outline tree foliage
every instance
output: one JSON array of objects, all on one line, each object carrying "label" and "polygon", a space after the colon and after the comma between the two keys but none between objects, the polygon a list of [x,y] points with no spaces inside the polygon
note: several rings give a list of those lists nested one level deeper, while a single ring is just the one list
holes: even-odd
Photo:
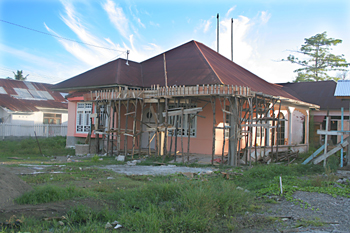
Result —
[{"label": "tree foliage", "polygon": [[25,81],[29,75],[29,74],[25,76],[23,76],[23,71],[21,70],[17,70],[16,74],[15,72],[13,72],[14,76],[14,79],[20,81]]},{"label": "tree foliage", "polygon": [[340,78],[330,76],[326,73],[332,71],[346,71],[346,68],[349,67],[350,63],[347,63],[343,55],[335,55],[330,52],[332,50],[331,46],[335,46],[343,42],[340,39],[328,38],[326,32],[307,38],[305,38],[305,42],[298,51],[292,51],[302,55],[303,58],[299,58],[293,55],[289,55],[286,60],[282,58],[282,61],[288,61],[295,64],[302,66],[302,67],[293,71],[298,74],[294,82],[312,81],[335,80],[337,81]]}]

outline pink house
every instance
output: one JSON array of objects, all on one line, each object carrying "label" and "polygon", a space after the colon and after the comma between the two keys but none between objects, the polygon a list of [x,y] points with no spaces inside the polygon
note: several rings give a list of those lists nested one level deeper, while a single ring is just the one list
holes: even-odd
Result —
[{"label": "pink house", "polygon": [[318,108],[317,105],[307,103],[284,91],[281,86],[269,83],[206,46],[196,41],[191,41],[139,63],[120,58],[85,72],[55,85],[53,89],[71,93],[67,96],[69,112],[67,146],[73,146],[79,141],[85,140],[90,131],[93,143],[91,147],[96,148],[101,152],[111,154],[129,153],[133,155],[139,153],[154,153],[158,155],[169,154],[184,158],[186,154],[196,154],[218,156],[225,156],[231,165],[237,165],[241,158],[250,159],[263,156],[272,151],[281,151],[293,146],[296,150],[308,150],[309,110]]}]

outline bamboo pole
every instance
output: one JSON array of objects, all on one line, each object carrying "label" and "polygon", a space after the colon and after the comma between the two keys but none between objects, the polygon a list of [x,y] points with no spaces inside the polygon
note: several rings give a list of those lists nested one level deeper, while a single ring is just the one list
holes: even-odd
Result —
[{"label": "bamboo pole", "polygon": [[216,118],[215,114],[216,110],[216,97],[214,96],[215,97],[211,97],[212,108],[213,112],[213,129],[212,146],[212,166],[214,162],[215,148],[215,138],[216,134],[215,136],[216,130],[216,121],[215,116]]},{"label": "bamboo pole", "polygon": [[118,126],[117,137],[117,153],[119,157],[120,150],[121,148],[120,149],[121,137],[121,101],[119,98],[118,105],[118,113],[117,111],[118,117],[118,124],[117,128]]},{"label": "bamboo pole", "polygon": [[281,101],[279,101],[279,108],[277,118],[277,126],[276,135],[277,133],[276,137],[277,139],[276,142],[277,140],[276,147],[276,159],[278,159],[278,153],[279,145],[280,127],[280,117],[281,105]]},{"label": "bamboo pole", "polygon": [[164,139],[163,156],[163,161],[164,161],[167,154],[167,148],[168,132],[168,100],[169,99],[165,98],[165,104],[164,102],[165,106],[165,124]]},{"label": "bamboo pole", "polygon": [[182,163],[184,163],[184,155],[183,150],[184,152],[183,147],[183,133],[184,117],[184,108],[182,108],[181,111],[181,150],[182,156],[181,154],[182,158]]},{"label": "bamboo pole", "polygon": [[135,109],[134,113],[133,128],[133,132],[132,147],[132,160],[134,157],[135,148],[136,132],[136,126],[137,110],[138,101],[139,100],[135,99],[135,106],[134,104]]},{"label": "bamboo pole", "polygon": [[[188,121],[188,132],[187,130],[188,138],[187,153],[187,162],[189,162],[190,150],[190,145],[191,129],[191,125],[192,119],[190,114],[187,115]],[[188,108],[191,108],[191,100],[189,97],[188,102]]]},{"label": "bamboo pole", "polygon": [[[223,139],[222,154],[221,164],[223,164],[224,159],[225,143],[226,139],[225,141],[226,124],[226,114],[227,113],[223,112]],[[223,109],[226,110],[226,98],[224,97],[223,105]]]},{"label": "bamboo pole", "polygon": [[[151,139],[150,141],[151,137],[151,131],[148,131],[148,153],[150,157],[151,155]],[[150,123],[151,119],[151,109],[150,111],[151,107],[151,103],[149,106],[148,113],[148,118],[147,116],[148,120],[148,123]]]},{"label": "bamboo pole", "polygon": [[[125,159],[127,155],[128,139],[126,135],[124,135],[124,151]],[[128,115],[126,115],[125,120],[125,130],[124,134],[127,133],[128,127]],[[126,111],[126,113],[129,113],[129,104],[130,100],[131,99],[127,98]]]},{"label": "bamboo pole", "polygon": [[143,115],[144,105],[143,100],[140,101],[141,109],[140,123],[140,127],[139,142],[139,157],[141,156],[142,148],[142,143],[143,125],[142,126],[143,120]]},{"label": "bamboo pole", "polygon": [[[112,115],[113,116],[112,119],[112,127],[114,130],[115,126],[115,115],[116,109],[115,102],[113,102],[113,106]],[[112,140],[111,153],[113,157],[114,143],[114,131],[112,134]]]},{"label": "bamboo pole", "polygon": [[[175,154],[174,161],[178,160],[177,159],[177,141],[178,129],[178,125],[179,117],[177,116],[175,116],[176,121],[175,126],[175,144],[174,142],[175,146],[174,144],[175,153],[174,151]],[[178,99],[177,102],[176,107],[178,108],[180,103],[180,99]]]}]

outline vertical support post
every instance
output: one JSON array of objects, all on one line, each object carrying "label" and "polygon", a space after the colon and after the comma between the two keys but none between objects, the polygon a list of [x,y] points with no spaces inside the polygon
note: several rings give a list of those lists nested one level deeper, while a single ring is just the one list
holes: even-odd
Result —
[{"label": "vertical support post", "polygon": [[252,146],[252,138],[253,134],[252,136],[253,130],[251,129],[253,129],[252,125],[253,113],[253,103],[252,98],[248,98],[249,106],[250,110],[249,119],[250,129],[249,146],[249,166],[251,166],[252,158],[251,160]]},{"label": "vertical support post", "polygon": [[165,111],[165,124],[164,139],[163,156],[163,162],[165,158],[165,157],[167,154],[167,149],[168,133],[168,99],[166,98],[164,99]]},{"label": "vertical support post", "polygon": [[96,128],[95,130],[96,146],[96,153],[99,154],[99,133],[97,133],[99,129],[99,127],[100,121],[99,123],[100,117],[100,110],[99,105],[96,101],[96,112],[97,114],[96,118],[97,124],[96,123],[95,121],[95,125],[97,125],[97,130]]},{"label": "vertical support post", "polygon": [[112,131],[113,129],[112,136],[112,141],[111,150],[111,154],[113,157],[114,145],[114,138],[115,122],[115,115],[116,109],[115,102],[113,102],[112,107],[113,105],[112,116]]},{"label": "vertical support post", "polygon": [[[222,154],[221,164],[223,164],[224,158],[225,147],[225,143],[226,139],[225,140],[226,126],[226,114],[227,113],[223,112],[223,139]],[[226,110],[226,98],[224,97],[223,105],[223,109]]]},{"label": "vertical support post", "polygon": [[238,101],[237,97],[234,97],[234,99],[230,98],[230,113],[231,111],[229,122],[230,120],[229,139],[230,151],[229,155],[230,155],[229,159],[231,167],[232,166],[237,166],[238,162],[237,148],[238,138],[238,134],[239,118],[238,105]]},{"label": "vertical support post", "polygon": [[[127,136],[125,134],[127,133],[128,127],[128,115],[126,115],[125,122],[124,140],[124,154],[126,159],[127,154],[128,140]],[[129,112],[129,104],[130,100],[128,97],[127,101],[126,110],[126,114],[130,113]]]},{"label": "vertical support post", "polygon": [[132,146],[132,160],[134,157],[135,148],[136,132],[136,125],[137,111],[138,99],[135,99],[135,105],[134,103],[135,109],[133,124],[133,131]]},{"label": "vertical support post", "polygon": [[[345,130],[344,129],[344,123],[343,125],[344,121],[344,109],[345,108],[341,107],[341,131]],[[341,156],[340,167],[343,167],[343,146],[341,149]],[[343,132],[341,135],[341,142],[342,144],[344,139],[343,134]]]},{"label": "vertical support post", "polygon": [[119,98],[118,105],[118,114],[117,112],[118,116],[117,115],[118,119],[118,123],[117,128],[118,126],[117,137],[117,152],[119,156],[120,151],[121,147],[120,149],[121,137],[121,101]]},{"label": "vertical support post", "polygon": [[[328,140],[328,134],[325,134],[325,143],[324,154],[327,154]],[[329,127],[329,116],[327,116],[326,119],[326,124],[325,131],[328,131]],[[323,162],[323,166],[326,167],[326,156]]]},{"label": "vertical support post", "polygon": [[182,163],[184,163],[184,156],[183,139],[184,123],[184,109],[182,106],[181,111],[181,149]]},{"label": "vertical support post", "polygon": [[[175,117],[176,121],[175,126],[175,140],[174,151],[175,149],[174,154],[175,154],[174,161],[176,161],[177,157],[177,141],[178,129],[178,125],[179,117],[177,114]],[[180,99],[178,99],[176,105],[177,109],[178,108],[180,103]]]},{"label": "vertical support post", "polygon": [[280,130],[280,117],[281,105],[281,101],[279,101],[279,108],[277,116],[277,124],[276,133],[277,131],[276,139],[277,137],[276,143],[277,141],[276,146],[276,159],[278,159],[278,155],[279,143],[279,138],[281,133]]},{"label": "vertical support post", "polygon": [[[254,142],[255,156],[255,164],[257,165],[258,160],[257,147],[257,134],[258,128],[256,125],[255,130],[255,138]],[[256,124],[258,124],[258,120],[259,116],[258,111],[259,111],[257,98],[255,95],[254,99],[255,97],[255,114]]]},{"label": "vertical support post", "polygon": [[[148,131],[148,155],[151,156],[151,131]],[[151,107],[151,103],[149,106],[148,113],[148,119],[149,119],[148,123],[150,123],[151,115],[151,109],[150,111]]]},{"label": "vertical support post", "polygon": [[213,112],[213,130],[212,134],[213,132],[212,143],[212,166],[214,162],[215,148],[215,138],[216,134],[215,136],[216,130],[216,114],[215,116],[216,110],[216,97],[214,96],[215,97],[211,97],[211,100]]},{"label": "vertical support post", "polygon": [[140,100],[141,110],[140,115],[141,113],[140,118],[140,127],[139,142],[139,157],[141,156],[142,148],[142,142],[143,124],[142,125],[143,121],[143,116],[144,104],[143,100]]},{"label": "vertical support post", "polygon": [[[187,153],[187,162],[189,162],[190,148],[190,142],[191,130],[191,126],[192,118],[190,114],[187,115],[188,121],[188,132],[187,130],[188,138]],[[188,108],[191,108],[191,99],[189,99],[188,102]]]}]

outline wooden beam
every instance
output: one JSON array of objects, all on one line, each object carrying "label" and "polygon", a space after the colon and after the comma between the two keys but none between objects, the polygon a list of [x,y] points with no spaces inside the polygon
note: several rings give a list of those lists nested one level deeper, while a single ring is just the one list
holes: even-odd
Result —
[{"label": "wooden beam", "polygon": [[313,163],[316,164],[317,164],[323,160],[324,161],[330,156],[338,151],[342,148],[344,148],[349,145],[349,141],[348,138],[342,143],[340,143],[334,148],[330,151],[316,158]]}]

